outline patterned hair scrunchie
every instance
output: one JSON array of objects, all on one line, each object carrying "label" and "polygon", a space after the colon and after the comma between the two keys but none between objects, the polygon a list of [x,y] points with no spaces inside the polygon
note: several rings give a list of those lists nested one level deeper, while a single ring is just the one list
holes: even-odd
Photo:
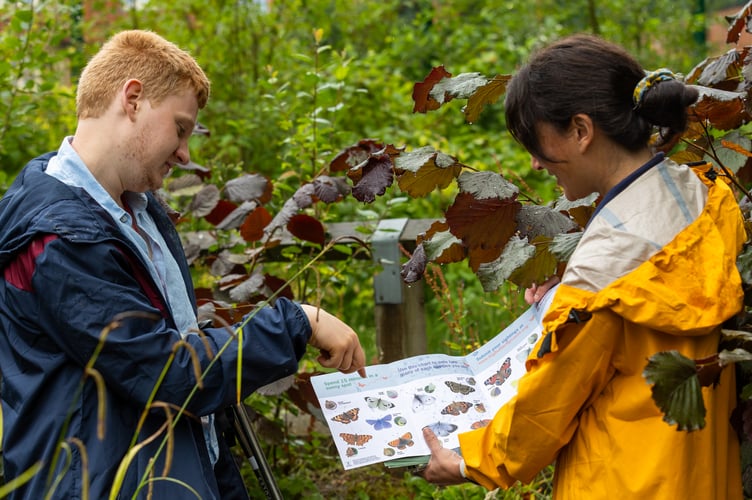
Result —
[{"label": "patterned hair scrunchie", "polygon": [[654,85],[662,81],[666,81],[675,79],[676,75],[668,69],[662,68],[651,72],[647,72],[645,76],[639,81],[635,87],[633,94],[633,100],[635,107],[635,109],[639,107],[646,91]]}]

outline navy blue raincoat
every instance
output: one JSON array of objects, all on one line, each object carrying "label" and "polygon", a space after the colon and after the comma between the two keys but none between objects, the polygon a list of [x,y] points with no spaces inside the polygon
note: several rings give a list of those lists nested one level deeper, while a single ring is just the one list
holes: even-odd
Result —
[{"label": "navy blue raincoat", "polygon": [[[246,494],[226,443],[220,438],[220,461],[212,468],[198,416],[218,414],[235,402],[236,373],[239,345],[225,328],[206,328],[205,338],[213,354],[230,344],[203,378],[204,388],[190,395],[197,382],[188,348],[173,349],[181,339],[168,305],[150,275],[137,249],[119,229],[107,212],[83,190],[66,185],[43,173],[52,152],[28,163],[0,202],[0,305],[0,361],[3,426],[3,459],[6,480],[16,477],[40,461],[43,467],[28,483],[11,494],[11,498],[42,499],[55,483],[53,498],[80,498],[84,468],[88,471],[90,499],[108,497],[115,474],[129,449],[156,433],[158,437],[139,451],[128,469],[120,497],[129,498],[149,479],[149,462],[154,456],[153,478],[165,475],[165,459],[170,455],[169,480],[156,479],[138,495],[144,498],[151,487],[153,498],[242,498]],[[295,372],[311,334],[310,324],[299,305],[281,298],[273,306],[261,309],[244,328],[242,385],[244,397],[260,386]],[[178,235],[159,203],[150,194],[148,208],[182,270],[184,282],[195,305],[195,298],[189,273]],[[172,414],[186,402],[191,417],[183,416],[174,427],[171,451],[164,445],[166,410],[158,405],[149,412],[140,432],[136,436],[137,423],[172,353],[176,356],[164,375],[154,400],[170,405]],[[84,377],[84,368],[91,359],[106,388],[103,438],[97,436],[99,397],[94,377]],[[191,345],[205,371],[212,358],[199,335],[190,334],[183,339]],[[118,317],[120,325],[108,331],[102,351],[94,356],[105,329]]]}]

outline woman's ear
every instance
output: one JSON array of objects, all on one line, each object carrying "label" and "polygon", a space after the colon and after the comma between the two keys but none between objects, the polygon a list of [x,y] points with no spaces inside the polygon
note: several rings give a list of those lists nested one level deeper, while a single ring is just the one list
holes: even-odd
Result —
[{"label": "woman's ear", "polygon": [[138,79],[130,79],[123,85],[121,93],[121,103],[124,112],[131,120],[135,119],[135,115],[142,103],[143,91],[143,85]]},{"label": "woman's ear", "polygon": [[594,137],[595,129],[593,122],[590,116],[584,113],[580,113],[573,116],[571,121],[574,137],[577,142],[580,153],[584,153],[588,148],[592,142]]}]

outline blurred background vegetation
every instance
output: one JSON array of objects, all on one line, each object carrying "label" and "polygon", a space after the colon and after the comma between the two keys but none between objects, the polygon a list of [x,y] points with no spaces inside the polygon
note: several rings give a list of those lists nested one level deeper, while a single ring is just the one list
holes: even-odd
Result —
[{"label": "blurred background vegetation", "polygon": [[[412,113],[412,86],[441,64],[452,74],[477,71],[487,75],[512,73],[535,48],[572,32],[592,32],[623,45],[648,69],[666,67],[685,74],[706,57],[726,52],[724,14],[734,14],[744,2],[700,0],[275,0],[172,0],[0,1],[0,195],[30,158],[55,148],[75,130],[75,85],[85,62],[113,32],[133,28],[153,30],[193,53],[212,81],[212,96],[198,119],[212,134],[192,138],[192,161],[209,168],[218,186],[247,171],[265,174],[276,184],[273,205],[279,208],[300,184],[325,171],[336,153],[366,137],[410,149],[430,145],[479,170],[497,170],[520,186],[525,195],[544,204],[559,194],[551,178],[530,169],[528,156],[506,135],[501,103],[488,108],[474,125],[466,124],[457,104],[425,115]],[[296,436],[283,421],[287,412],[297,411],[283,398],[253,397],[251,402],[259,413],[282,429],[280,439],[269,439],[269,456],[287,498],[483,498],[485,491],[475,485],[438,489],[421,480],[373,466],[343,474],[328,437],[311,431]],[[435,286],[426,286],[426,316],[429,351],[463,355],[505,327],[524,307],[520,291],[507,288],[494,294],[484,293],[465,263],[435,269]],[[298,299],[319,301],[358,330],[371,363],[378,361],[372,290],[373,263],[366,259],[342,263],[322,262],[315,266],[316,279],[298,288]],[[448,190],[420,200],[406,198],[395,188],[370,206],[352,200],[313,210],[321,222],[372,221],[389,218],[440,218],[454,194]],[[498,494],[498,498],[545,497],[550,493],[550,470],[529,488]],[[205,282],[212,278],[197,269],[196,281]]]}]

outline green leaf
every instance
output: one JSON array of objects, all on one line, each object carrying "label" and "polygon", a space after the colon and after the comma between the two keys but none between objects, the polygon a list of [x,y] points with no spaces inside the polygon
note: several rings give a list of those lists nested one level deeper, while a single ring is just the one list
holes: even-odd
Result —
[{"label": "green leaf", "polygon": [[663,420],[672,425],[677,424],[677,430],[695,431],[705,427],[705,408],[695,362],[675,351],[658,352],[649,358],[649,362],[643,372],[643,376],[653,387],[651,388],[652,398],[664,414]]}]

